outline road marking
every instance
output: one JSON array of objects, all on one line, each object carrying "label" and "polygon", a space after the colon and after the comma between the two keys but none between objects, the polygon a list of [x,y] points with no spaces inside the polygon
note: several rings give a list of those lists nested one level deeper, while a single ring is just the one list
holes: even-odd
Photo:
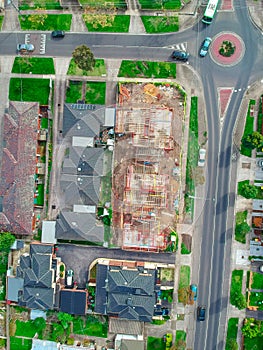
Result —
[{"label": "road marking", "polygon": [[40,54],[45,54],[46,44],[46,34],[41,34],[40,39]]},{"label": "road marking", "polygon": [[29,44],[30,42],[30,34],[25,34],[25,44]]},{"label": "road marking", "polygon": [[183,50],[181,51],[186,51],[187,47],[187,42],[183,42],[181,43],[176,44],[169,46],[165,46],[164,48],[172,49]]}]

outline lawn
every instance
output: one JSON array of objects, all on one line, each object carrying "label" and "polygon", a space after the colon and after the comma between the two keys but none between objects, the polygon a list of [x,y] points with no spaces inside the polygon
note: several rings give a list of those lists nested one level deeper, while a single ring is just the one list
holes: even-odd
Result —
[{"label": "lawn", "polygon": [[159,10],[163,9],[170,10],[179,10],[181,7],[181,1],[179,0],[138,0],[140,4],[142,9],[146,9]]},{"label": "lawn", "polygon": [[4,18],[5,17],[1,15],[0,18],[0,30],[1,30]]},{"label": "lawn", "polygon": [[174,269],[166,268],[161,268],[160,271],[160,278],[163,283],[165,283],[167,281],[174,281]]},{"label": "lawn", "polygon": [[236,296],[241,294],[242,292],[242,284],[243,274],[243,270],[233,270],[232,275],[230,293],[230,301],[232,305],[236,306]]},{"label": "lawn", "polygon": [[11,335],[10,340],[10,350],[31,350],[32,346],[32,341],[31,339],[27,339],[12,337]]},{"label": "lawn", "polygon": [[[243,138],[247,136],[253,132],[254,130],[254,117],[251,117],[250,114],[250,109],[252,105],[255,105],[255,100],[250,100],[247,113],[246,122],[244,131],[243,136]],[[244,144],[241,144],[241,154],[246,156],[251,157],[252,151],[250,148],[247,148],[242,145]]]},{"label": "lawn", "polygon": [[24,322],[17,320],[16,321],[16,327],[15,336],[24,336],[29,338],[33,338],[37,332],[38,330],[35,326],[33,321]]},{"label": "lawn", "polygon": [[236,213],[236,225],[239,225],[245,222],[246,222],[247,218],[247,213],[248,213],[246,209],[245,211],[239,212]]},{"label": "lawn", "polygon": [[168,289],[170,290],[161,290],[161,298],[162,300],[166,300],[170,303],[172,303],[173,299],[173,291],[175,290],[171,289]]},{"label": "lawn", "polygon": [[99,104],[103,105],[105,104],[106,90],[106,83],[104,82],[87,82],[86,85],[86,94],[85,99],[86,103],[91,104]]},{"label": "lawn", "polygon": [[250,298],[249,305],[252,306],[257,306],[259,310],[263,310],[263,293],[259,292],[250,292]]},{"label": "lawn", "polygon": [[182,265],[180,268],[180,274],[179,289],[181,288],[188,287],[190,284],[190,266]]},{"label": "lawn", "polygon": [[19,15],[20,24],[22,30],[40,30],[45,31],[60,30],[69,31],[71,26],[72,15],[70,14],[62,14],[58,15],[54,14],[48,14],[46,18],[45,18],[43,22],[37,21],[30,21],[30,18],[32,18],[32,16],[39,17],[39,15],[22,15],[24,16]]},{"label": "lawn", "polygon": [[228,341],[230,341],[230,339],[234,339],[236,341],[238,329],[238,318],[230,318],[228,321],[228,327],[227,332],[226,345],[225,350],[229,350],[233,349],[228,346]]},{"label": "lawn", "polygon": [[82,88],[83,82],[75,81],[70,81],[70,84],[66,91],[66,103],[77,103],[77,101],[82,99]]},{"label": "lawn", "polygon": [[141,16],[142,21],[144,25],[145,29],[147,33],[154,33],[177,32],[179,29],[179,20],[178,16],[172,16],[174,17],[168,16],[169,17],[163,16]]},{"label": "lawn", "polygon": [[133,78],[135,77],[156,78],[176,78],[176,63],[162,62],[139,61],[123,60],[121,64],[119,72],[117,77],[129,77]]},{"label": "lawn", "polygon": [[49,85],[51,80],[47,79],[22,78],[10,78],[9,96],[9,100],[14,101],[35,101],[40,103],[40,105],[48,105],[48,100],[50,89]]},{"label": "lawn", "polygon": [[189,197],[189,195],[194,196],[195,194],[195,182],[193,176],[192,177],[193,171],[197,166],[198,158],[198,151],[199,147],[198,138],[198,97],[194,96],[191,99],[191,106],[190,113],[189,130],[188,147],[187,154],[186,177],[186,186],[185,207],[185,211],[191,214],[191,217],[194,213],[194,199]]},{"label": "lawn", "polygon": [[48,129],[48,118],[41,118],[41,128],[44,129]]},{"label": "lawn", "polygon": [[105,64],[104,59],[96,59],[94,69],[91,71],[86,71],[79,68],[75,63],[73,59],[71,59],[69,67],[67,74],[68,75],[88,76],[101,76],[105,74],[106,74],[106,68]]},{"label": "lawn", "polygon": [[56,9],[62,9],[62,7],[60,5],[59,1],[53,0],[41,0],[31,1],[33,2],[26,0],[20,0],[19,3],[19,9],[22,10],[32,9],[37,8]]},{"label": "lawn", "polygon": [[[178,349],[182,350],[185,349],[182,344],[185,343],[186,339],[186,332],[181,330],[177,330],[176,332],[176,336],[175,345],[179,346],[178,347]],[[181,343],[181,346],[180,344]]]},{"label": "lawn", "polygon": [[52,58],[47,58],[27,57],[16,57],[13,65],[12,72],[13,73],[18,73],[27,74],[31,72],[33,74],[55,74],[54,64]]},{"label": "lawn", "polygon": [[263,350],[263,346],[262,337],[256,337],[251,339],[247,337],[245,337],[244,340],[244,350]]},{"label": "lawn", "polygon": [[163,340],[162,338],[152,337],[148,337],[147,342],[147,350],[165,350],[166,348],[166,344]]},{"label": "lawn", "polygon": [[78,334],[85,335],[102,337],[106,338],[107,336],[108,328],[108,324],[107,320],[105,320],[104,316],[103,318],[98,317],[89,315],[86,319],[84,324],[84,321],[82,317],[78,317],[73,320],[73,333]]},{"label": "lawn", "polygon": [[242,188],[244,184],[249,184],[250,183],[249,180],[246,180],[238,182],[238,195],[242,195]]},{"label": "lawn", "polygon": [[103,25],[102,23],[101,25],[102,18],[101,20],[101,16],[98,16],[90,14],[85,14],[87,15],[83,15],[83,19],[89,32],[113,32],[128,33],[129,29],[130,20],[130,16],[126,15],[104,15]]},{"label": "lawn", "polygon": [[253,272],[253,282],[251,286],[251,289],[262,289],[263,291],[263,275],[259,273]]},{"label": "lawn", "polygon": [[104,1],[106,0],[79,0],[80,4],[84,5],[85,6],[98,7],[100,8],[104,6],[108,8],[111,6],[115,8],[119,8],[126,9],[127,7],[125,0],[107,0],[107,2]]}]

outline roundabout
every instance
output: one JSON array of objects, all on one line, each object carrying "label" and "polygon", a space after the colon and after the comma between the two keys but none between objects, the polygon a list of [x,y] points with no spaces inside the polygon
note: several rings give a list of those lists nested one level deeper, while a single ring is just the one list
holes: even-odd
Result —
[{"label": "roundabout", "polygon": [[[235,65],[239,63],[242,59],[244,55],[245,51],[245,45],[241,37],[234,33],[230,32],[220,32],[213,40],[210,51],[211,57],[216,64],[223,66],[230,67]],[[222,53],[222,49],[224,46],[228,45],[232,48],[231,52],[228,56]]]}]

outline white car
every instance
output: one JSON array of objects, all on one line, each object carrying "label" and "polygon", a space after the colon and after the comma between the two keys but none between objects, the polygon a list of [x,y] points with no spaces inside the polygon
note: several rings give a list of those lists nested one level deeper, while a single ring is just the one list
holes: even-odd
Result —
[{"label": "white car", "polygon": [[17,47],[17,52],[22,53],[24,53],[33,52],[34,50],[35,49],[33,44],[18,44]]},{"label": "white car", "polygon": [[198,165],[200,167],[204,167],[205,163],[206,154],[206,150],[202,148],[199,150],[199,154]]}]

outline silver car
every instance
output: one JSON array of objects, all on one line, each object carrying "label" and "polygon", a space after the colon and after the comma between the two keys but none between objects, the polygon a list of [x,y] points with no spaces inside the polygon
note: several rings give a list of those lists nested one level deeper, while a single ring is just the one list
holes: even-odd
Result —
[{"label": "silver car", "polygon": [[17,51],[20,53],[24,53],[33,52],[34,50],[35,49],[33,44],[18,44],[17,47]]},{"label": "silver car", "polygon": [[200,56],[203,57],[207,55],[209,47],[212,41],[213,40],[209,37],[206,37],[204,41],[200,50]]}]

